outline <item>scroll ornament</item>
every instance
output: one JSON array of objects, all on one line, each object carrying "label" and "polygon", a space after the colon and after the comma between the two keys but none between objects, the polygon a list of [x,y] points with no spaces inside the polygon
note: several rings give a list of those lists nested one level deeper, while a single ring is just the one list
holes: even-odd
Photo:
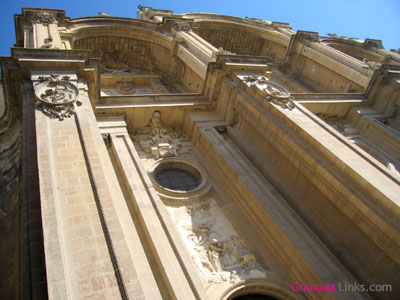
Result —
[{"label": "scroll ornament", "polygon": [[49,76],[45,76],[39,77],[39,83],[35,87],[36,105],[43,113],[51,118],[57,118],[61,121],[65,118],[71,117],[76,111],[76,106],[80,106],[82,103],[76,99],[79,93],[77,88],[74,84],[70,82],[70,78],[67,76],[60,77],[59,75],[51,75]]}]

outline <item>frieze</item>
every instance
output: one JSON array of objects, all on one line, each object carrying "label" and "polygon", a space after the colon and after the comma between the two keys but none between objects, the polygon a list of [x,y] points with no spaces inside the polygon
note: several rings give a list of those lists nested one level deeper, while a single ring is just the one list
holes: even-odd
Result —
[{"label": "frieze", "polygon": [[170,212],[175,219],[178,225],[178,229],[191,256],[194,265],[196,265],[206,284],[217,284],[225,282],[233,285],[249,279],[257,279],[265,278],[266,274],[264,269],[258,262],[255,254],[251,252],[245,243],[234,230],[229,222],[225,217],[214,199],[210,199],[199,204],[174,208],[170,207]]},{"label": "frieze", "polygon": [[49,76],[45,76],[39,77],[39,82],[34,87],[36,99],[36,107],[42,110],[43,113],[51,118],[57,118],[60,120],[70,117],[76,112],[76,106],[80,106],[82,102],[77,101],[78,91],[76,85],[70,82],[70,78],[67,76],[60,77],[59,75],[51,75]]}]

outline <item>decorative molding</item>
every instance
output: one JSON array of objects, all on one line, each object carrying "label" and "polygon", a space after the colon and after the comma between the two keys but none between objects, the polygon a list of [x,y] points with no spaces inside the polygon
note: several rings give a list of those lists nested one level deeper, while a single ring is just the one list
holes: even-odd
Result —
[{"label": "decorative molding", "polygon": [[[160,198],[166,205],[171,206],[193,205],[201,202],[207,199],[212,187],[208,179],[208,175],[205,169],[201,165],[194,161],[178,157],[171,157],[156,160],[148,171],[148,174],[153,184],[153,186],[157,191]],[[171,189],[164,186],[157,180],[157,176],[158,172],[167,169],[181,169],[194,175],[197,179],[199,183],[196,187],[188,191]],[[200,207],[205,215],[209,209],[206,204]]]},{"label": "decorative molding", "polygon": [[118,81],[115,86],[115,89],[118,93],[123,94],[134,94],[135,92],[134,84],[133,81]]},{"label": "decorative molding", "polygon": [[60,77],[59,75],[51,75],[49,76],[45,76],[39,77],[39,83],[34,86],[34,88],[36,99],[36,107],[40,108],[42,112],[51,118],[57,118],[61,120],[72,116],[76,112],[75,105],[81,106],[81,102],[76,100],[79,92],[75,84],[71,83],[69,77],[67,76]]}]

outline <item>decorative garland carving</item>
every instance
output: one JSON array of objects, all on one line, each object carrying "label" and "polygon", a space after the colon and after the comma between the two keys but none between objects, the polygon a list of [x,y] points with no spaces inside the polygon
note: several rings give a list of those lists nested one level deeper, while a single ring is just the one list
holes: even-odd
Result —
[{"label": "decorative garland carving", "polygon": [[123,94],[131,94],[135,93],[134,85],[133,81],[118,81],[115,87],[115,89],[118,93]]},{"label": "decorative garland carving", "polygon": [[53,43],[53,39],[51,33],[49,25],[57,22],[56,15],[55,13],[45,12],[39,12],[33,14],[33,21],[37,24],[42,24],[47,27],[48,37],[44,39],[44,43],[45,44],[40,47],[43,48],[52,49],[50,48],[58,49],[58,47],[55,47]]},{"label": "decorative garland carving", "polygon": [[33,18],[33,19],[35,22],[36,23],[46,25],[52,24],[56,22],[56,16],[54,13],[46,12],[37,12],[39,13],[34,13]]},{"label": "decorative garland carving", "polygon": [[40,108],[43,112],[45,114],[51,118],[57,118],[62,120],[71,116],[75,113],[75,105],[81,106],[81,102],[76,100],[79,92],[76,86],[70,82],[70,78],[67,76],[60,77],[59,75],[51,75],[47,76],[39,77],[40,81],[34,88],[35,89],[36,103],[36,107]]}]

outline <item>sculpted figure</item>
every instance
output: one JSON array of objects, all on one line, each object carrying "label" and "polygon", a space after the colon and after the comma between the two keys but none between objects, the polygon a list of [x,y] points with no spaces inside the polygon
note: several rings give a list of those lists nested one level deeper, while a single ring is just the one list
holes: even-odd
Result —
[{"label": "sculpted figure", "polygon": [[224,247],[223,243],[218,243],[216,239],[212,239],[208,253],[209,259],[213,267],[216,272],[220,272],[222,269],[222,268],[219,257],[224,255]]}]

